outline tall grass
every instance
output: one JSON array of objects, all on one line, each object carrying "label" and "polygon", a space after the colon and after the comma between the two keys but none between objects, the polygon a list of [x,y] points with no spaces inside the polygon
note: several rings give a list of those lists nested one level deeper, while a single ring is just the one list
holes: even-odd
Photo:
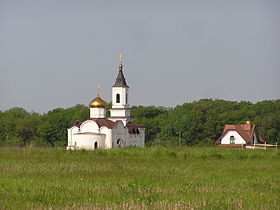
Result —
[{"label": "tall grass", "polygon": [[70,151],[50,149],[0,149],[0,207],[7,209],[45,209],[49,208],[82,209],[98,209],[102,208],[119,209],[186,209],[196,208],[219,209],[279,209],[280,197],[280,152],[276,150],[264,151],[256,151],[211,147],[207,148],[197,147],[190,148],[175,148],[171,149],[165,148],[134,148],[93,151]]}]

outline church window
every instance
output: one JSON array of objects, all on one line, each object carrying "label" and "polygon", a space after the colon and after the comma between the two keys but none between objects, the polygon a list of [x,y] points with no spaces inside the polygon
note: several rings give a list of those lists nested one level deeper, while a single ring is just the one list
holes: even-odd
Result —
[{"label": "church window", "polygon": [[128,94],[126,94],[126,105],[128,102]]},{"label": "church window", "polygon": [[116,94],[116,103],[120,103],[120,94]]},{"label": "church window", "polygon": [[230,144],[235,144],[235,137],[234,136],[230,136]]},{"label": "church window", "polygon": [[94,149],[98,149],[98,143],[96,141],[94,144]]},{"label": "church window", "polygon": [[117,147],[119,147],[119,148],[123,147],[123,143],[121,139],[118,139],[117,142]]}]

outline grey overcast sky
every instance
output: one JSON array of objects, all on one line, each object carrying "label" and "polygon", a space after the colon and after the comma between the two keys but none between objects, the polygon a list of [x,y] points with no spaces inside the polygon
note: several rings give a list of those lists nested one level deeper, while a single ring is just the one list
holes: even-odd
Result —
[{"label": "grey overcast sky", "polygon": [[187,102],[207,98],[255,102],[280,98],[280,0],[171,0],[167,1],[161,0],[44,0],[0,0],[0,110],[6,110],[15,106],[42,113],[58,107],[66,108],[78,104],[86,104],[96,96],[96,84],[101,86],[101,96],[111,102],[111,88],[117,75],[120,53],[124,54],[124,73],[130,89],[130,105],[151,105],[172,107]]}]

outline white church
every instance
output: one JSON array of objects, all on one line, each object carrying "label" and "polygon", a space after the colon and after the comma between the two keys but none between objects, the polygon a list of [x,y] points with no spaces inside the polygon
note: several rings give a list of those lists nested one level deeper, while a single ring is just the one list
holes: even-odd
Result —
[{"label": "white church", "polygon": [[145,127],[141,125],[132,122],[133,118],[130,116],[131,108],[128,101],[129,88],[124,77],[122,59],[121,57],[118,74],[115,83],[112,87],[112,107],[110,110],[110,117],[106,119],[106,109],[108,105],[106,101],[101,98],[98,93],[97,97],[92,100],[89,104],[90,110],[90,118],[84,122],[76,121],[74,125],[68,128],[68,143],[67,150],[79,150],[83,149],[86,150],[107,149],[125,147],[133,146],[144,147],[145,137]]}]

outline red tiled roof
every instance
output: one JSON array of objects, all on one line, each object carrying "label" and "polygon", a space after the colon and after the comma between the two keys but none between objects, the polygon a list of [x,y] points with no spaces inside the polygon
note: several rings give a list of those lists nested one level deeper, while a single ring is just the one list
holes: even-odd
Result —
[{"label": "red tiled roof", "polygon": [[[114,128],[118,121],[115,122],[105,118],[92,118],[88,120],[91,120],[95,122],[96,122],[99,127],[105,126],[110,129]],[[131,133],[139,133],[139,128],[144,128],[144,126],[139,124],[129,122],[126,126],[128,128],[128,132]],[[75,126],[80,127],[83,122],[79,121],[75,121],[75,122],[71,127]]]},{"label": "red tiled roof", "polygon": [[[96,122],[99,127],[99,128],[103,126],[107,126],[106,127],[111,129],[114,128],[115,124],[116,123],[108,119],[104,118],[92,118],[88,120],[92,120],[92,121]],[[70,128],[74,126],[80,127],[83,122],[79,121],[75,121],[73,125]]]},{"label": "red tiled roof", "polygon": [[138,131],[139,128],[144,128],[144,126],[139,124],[128,122],[130,123],[127,123],[126,127],[128,128],[128,132],[131,133],[139,133],[139,129]]},{"label": "red tiled roof", "polygon": [[82,121],[79,120],[75,121],[73,125],[68,128],[72,128],[74,126],[80,127],[80,126],[82,123]]},{"label": "red tiled roof", "polygon": [[108,119],[104,118],[92,118],[89,120],[92,120],[96,122],[98,124],[99,128],[103,126],[107,126],[106,127],[111,129],[114,128],[115,124],[116,123]]},{"label": "red tiled roof", "polygon": [[264,140],[260,139],[257,132],[256,126],[252,124],[248,123],[244,124],[238,125],[225,125],[223,131],[222,136],[217,139],[216,144],[220,144],[221,143],[221,139],[225,136],[228,131],[235,131],[248,143],[252,141],[253,134],[256,132],[257,140],[260,142],[264,143]]}]

